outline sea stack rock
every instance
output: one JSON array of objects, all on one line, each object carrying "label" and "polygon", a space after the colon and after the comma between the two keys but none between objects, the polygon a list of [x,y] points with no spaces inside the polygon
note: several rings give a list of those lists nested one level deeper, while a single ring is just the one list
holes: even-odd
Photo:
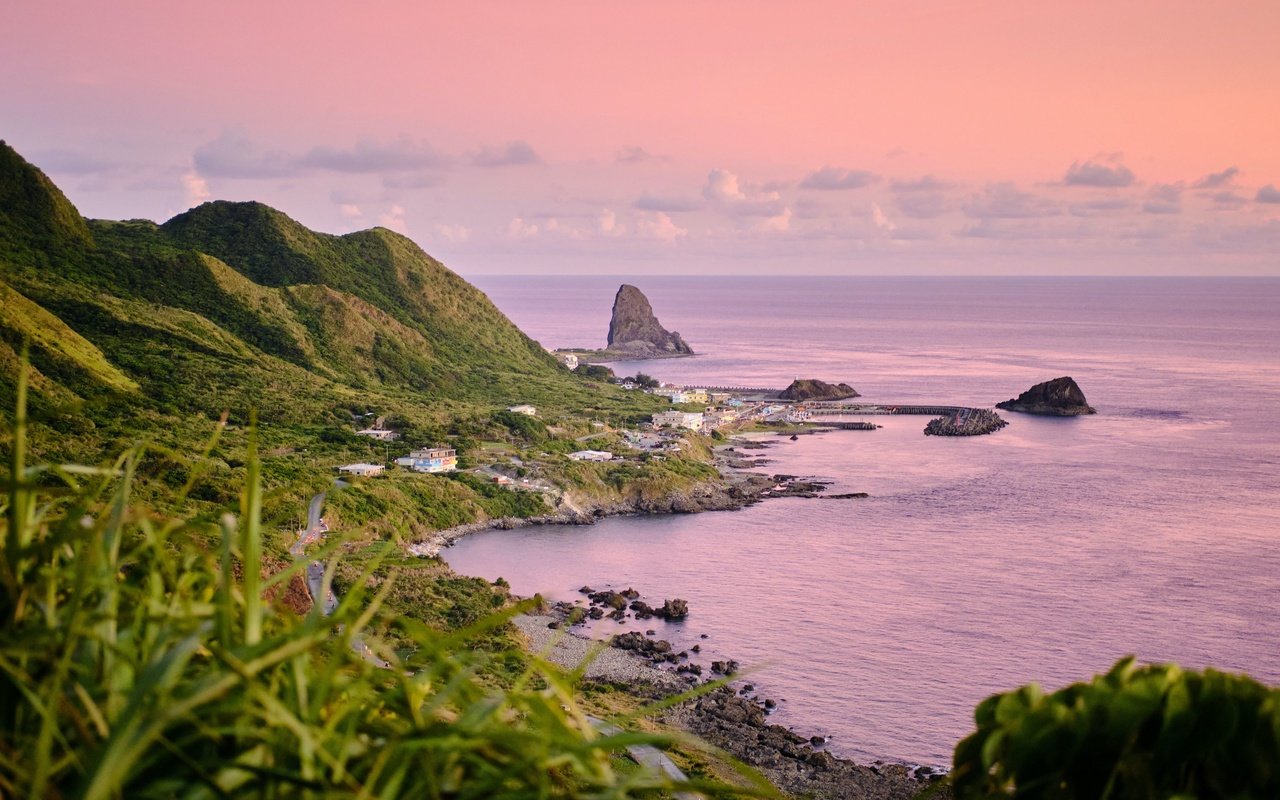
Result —
[{"label": "sea stack rock", "polygon": [[820,380],[812,379],[797,379],[779,395],[781,399],[800,402],[810,401],[840,400],[858,397],[859,393],[846,383],[830,384]]},{"label": "sea stack rock", "polygon": [[1072,377],[1061,377],[1033,386],[1016,398],[995,404],[997,408],[1031,414],[1055,416],[1071,416],[1095,414],[1096,410],[1088,405],[1086,398]]},{"label": "sea stack rock", "polygon": [[608,335],[607,349],[632,356],[641,357],[692,355],[693,351],[677,332],[667,331],[658,321],[647,298],[637,287],[624,284],[619,289],[615,298]]}]

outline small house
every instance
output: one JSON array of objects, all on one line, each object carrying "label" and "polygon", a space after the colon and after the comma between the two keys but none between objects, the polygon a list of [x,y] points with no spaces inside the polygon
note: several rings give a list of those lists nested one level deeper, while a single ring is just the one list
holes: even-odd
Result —
[{"label": "small house", "polygon": [[394,431],[381,428],[367,428],[356,432],[358,435],[365,436],[381,441],[392,441],[399,438],[399,434]]},{"label": "small house", "polygon": [[455,448],[435,447],[412,450],[408,456],[401,457],[396,459],[396,465],[407,467],[417,472],[428,473],[454,472],[457,467],[457,456]]},{"label": "small house", "polygon": [[338,472],[359,477],[370,477],[380,475],[384,470],[384,466],[375,464],[363,463],[355,463],[338,467]]},{"label": "small house", "polygon": [[587,450],[583,450],[567,454],[571,460],[582,461],[605,462],[613,459],[613,454],[607,451]]},{"label": "small house", "polygon": [[529,416],[536,416],[537,410],[535,406],[525,404],[521,404],[506,408],[509,412],[521,414]]}]

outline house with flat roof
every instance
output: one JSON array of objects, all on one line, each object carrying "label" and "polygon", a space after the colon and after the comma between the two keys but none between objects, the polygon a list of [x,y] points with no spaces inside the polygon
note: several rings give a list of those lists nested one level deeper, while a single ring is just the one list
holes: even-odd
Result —
[{"label": "house with flat roof", "polygon": [[428,473],[438,473],[455,471],[457,467],[457,456],[455,448],[433,447],[413,450],[406,456],[397,458],[395,463],[399,466],[407,467],[417,472]]},{"label": "house with flat roof", "polygon": [[583,450],[567,454],[571,460],[602,462],[612,460],[614,456],[611,452],[606,451],[588,450]]},{"label": "house with flat roof", "polygon": [[656,427],[669,427],[686,428],[692,430],[698,430],[703,425],[703,414],[694,412],[668,411],[652,415],[652,424]]},{"label": "house with flat roof", "polygon": [[394,431],[380,428],[368,428],[356,432],[358,435],[365,436],[381,441],[392,441],[399,438],[399,434]]},{"label": "house with flat roof", "polygon": [[379,475],[385,470],[383,465],[364,463],[355,463],[337,467],[340,473],[361,477],[369,477]]}]

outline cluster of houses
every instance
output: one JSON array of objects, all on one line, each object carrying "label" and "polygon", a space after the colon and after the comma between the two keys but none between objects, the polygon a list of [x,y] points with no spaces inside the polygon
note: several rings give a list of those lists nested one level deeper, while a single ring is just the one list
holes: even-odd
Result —
[{"label": "cluster of houses", "polygon": [[716,404],[701,412],[692,412],[680,410],[665,411],[652,415],[651,422],[654,429],[684,429],[708,433],[740,421],[751,420],[796,422],[806,417],[803,408],[788,404],[765,402],[751,402],[733,397],[726,393],[710,392],[705,389],[664,386],[648,390],[652,394],[669,398],[673,404],[690,403]]}]

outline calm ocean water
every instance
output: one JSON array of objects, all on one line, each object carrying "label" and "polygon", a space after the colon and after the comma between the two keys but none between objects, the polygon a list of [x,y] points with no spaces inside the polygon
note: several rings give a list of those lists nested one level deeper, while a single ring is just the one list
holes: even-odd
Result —
[{"label": "calm ocean water", "polygon": [[[1088,418],[1047,419],[1007,413],[1011,426],[991,436],[954,440],[922,436],[925,418],[883,418],[884,429],[777,440],[767,470],[830,478],[833,491],[868,491],[867,501],[777,500],[735,512],[606,520],[592,527],[545,527],[472,535],[444,554],[463,573],[508,579],[518,593],[575,599],[580,585],[635,587],[651,599],[688,598],[693,613],[683,625],[644,624],[682,647],[702,641],[705,659],[732,657],[755,669],[749,677],[764,696],[784,700],[774,720],[808,733],[829,734],[837,754],[942,764],[970,726],[972,707],[988,694],[1034,680],[1051,689],[1105,670],[1122,655],[1251,673],[1274,686],[1280,678],[1280,281],[1235,279],[645,278],[629,279],[647,293],[665,327],[678,330],[700,354],[697,358],[619,365],[673,382],[781,386],[798,376],[850,382],[870,401],[927,401],[990,405],[1045,379],[1072,374],[1100,413]],[[524,330],[547,346],[603,346],[617,278],[486,278],[474,281]]]}]

